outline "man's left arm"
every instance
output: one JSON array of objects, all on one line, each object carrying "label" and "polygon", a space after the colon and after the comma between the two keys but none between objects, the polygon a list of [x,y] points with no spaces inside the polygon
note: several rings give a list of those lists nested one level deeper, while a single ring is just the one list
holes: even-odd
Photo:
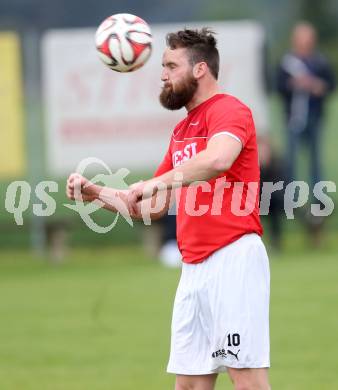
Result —
[{"label": "man's left arm", "polygon": [[239,155],[242,149],[242,145],[240,141],[226,134],[223,134],[210,139],[205,149],[197,154],[192,158],[179,166],[164,174],[156,179],[172,189],[175,184],[175,177],[182,177],[181,185],[186,186],[196,181],[206,181],[230,169],[232,165]]},{"label": "man's left arm", "polygon": [[132,207],[135,207],[136,203],[142,199],[148,198],[154,195],[155,193],[163,188],[172,189],[182,186],[187,186],[196,181],[206,181],[223,173],[230,169],[242,150],[242,143],[237,139],[226,134],[221,134],[216,137],[212,137],[209,141],[206,148],[187,161],[171,170],[159,176],[142,183],[130,191],[128,199]]},{"label": "man's left arm", "polygon": [[325,58],[320,58],[321,61],[318,73],[317,75],[312,77],[310,85],[310,92],[314,95],[318,97],[324,97],[331,93],[335,88],[335,78],[334,73],[330,65]]},{"label": "man's left arm", "polygon": [[329,93],[333,92],[334,91],[336,87],[336,83],[335,76],[334,72],[331,66],[327,61],[326,63],[323,70],[323,78],[326,83],[326,92]]}]

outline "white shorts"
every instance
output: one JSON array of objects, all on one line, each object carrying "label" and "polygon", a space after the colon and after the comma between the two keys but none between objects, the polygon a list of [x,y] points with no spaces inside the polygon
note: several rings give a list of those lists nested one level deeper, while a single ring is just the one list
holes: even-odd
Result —
[{"label": "white shorts", "polygon": [[171,348],[167,372],[184,375],[200,375],[224,372],[227,367],[240,368],[261,368],[270,366],[269,351],[269,305],[270,281],[269,262],[264,245],[257,234],[246,234],[233,243],[218,250],[200,264],[183,264],[181,277],[177,291],[173,310]]}]

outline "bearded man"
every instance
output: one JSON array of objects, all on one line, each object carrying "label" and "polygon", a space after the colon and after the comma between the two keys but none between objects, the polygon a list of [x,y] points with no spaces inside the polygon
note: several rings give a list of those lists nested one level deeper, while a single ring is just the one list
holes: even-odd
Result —
[{"label": "bearded man", "polygon": [[[182,273],[175,299],[172,322],[171,349],[167,371],[176,375],[176,390],[213,390],[218,373],[228,372],[236,390],[268,390],[269,344],[269,300],[270,282],[268,257],[261,239],[262,231],[259,215],[259,169],[255,127],[250,109],[234,97],[220,92],[217,82],[219,67],[219,56],[214,35],[210,30],[204,28],[200,30],[184,30],[167,34],[167,47],[163,55],[162,88],[159,101],[166,109],[175,110],[185,107],[188,115],[174,128],[168,150],[152,179],[132,185],[126,192],[91,184],[85,177],[73,174],[68,178],[67,193],[70,199],[77,199],[76,192],[83,201],[101,201],[108,210],[115,212],[114,198],[124,202],[133,218],[141,218],[147,209],[152,220],[158,218],[167,212],[174,191],[177,196],[177,239],[183,262]],[[164,198],[163,207],[151,213],[160,196]]]}]

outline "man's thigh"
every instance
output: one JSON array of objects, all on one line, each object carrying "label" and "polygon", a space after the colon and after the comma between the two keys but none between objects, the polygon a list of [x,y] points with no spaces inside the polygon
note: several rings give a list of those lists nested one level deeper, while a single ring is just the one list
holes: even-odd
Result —
[{"label": "man's thigh", "polygon": [[176,383],[175,390],[213,390],[217,379],[217,374],[211,374],[209,375],[176,375]]},{"label": "man's thigh", "polygon": [[256,390],[270,390],[268,375],[268,368],[249,368],[243,369],[229,368],[229,366],[227,370],[236,390],[238,388],[243,389],[241,388]]}]

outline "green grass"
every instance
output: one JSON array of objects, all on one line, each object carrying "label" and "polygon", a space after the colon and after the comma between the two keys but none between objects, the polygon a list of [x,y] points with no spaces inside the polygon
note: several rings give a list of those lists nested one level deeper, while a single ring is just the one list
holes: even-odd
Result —
[{"label": "green grass", "polygon": [[[144,390],[173,389],[174,377],[165,373],[169,344],[171,308],[180,271],[163,269],[158,263],[144,255],[138,246],[126,248],[120,247],[88,250],[72,249],[63,264],[55,265],[22,250],[2,251],[0,265],[0,390],[128,390],[137,389]],[[338,296],[338,276],[337,245],[332,235],[322,249],[302,251],[303,238],[287,240],[285,254],[271,256],[272,283],[271,306],[271,341],[272,359],[271,380],[273,389],[289,390],[333,390],[338,388],[338,361],[336,344],[338,324],[337,300]],[[231,388],[227,376],[220,376],[217,390]]]}]

